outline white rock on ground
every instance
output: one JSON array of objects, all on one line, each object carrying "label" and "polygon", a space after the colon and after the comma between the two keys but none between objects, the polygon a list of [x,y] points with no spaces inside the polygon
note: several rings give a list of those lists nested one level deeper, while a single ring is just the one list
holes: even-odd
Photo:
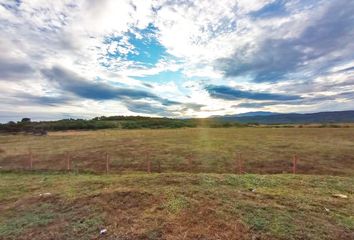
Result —
[{"label": "white rock on ground", "polygon": [[348,199],[347,198],[349,197],[347,195],[341,194],[333,194],[332,196],[336,198]]}]

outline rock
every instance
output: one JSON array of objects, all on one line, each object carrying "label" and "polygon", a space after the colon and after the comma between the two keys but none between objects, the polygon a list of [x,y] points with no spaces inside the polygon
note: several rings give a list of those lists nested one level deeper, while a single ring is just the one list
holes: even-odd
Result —
[{"label": "rock", "polygon": [[326,208],[324,208],[326,212],[330,212],[330,209],[329,209],[325,207]]},{"label": "rock", "polygon": [[252,188],[247,189],[252,192],[256,192],[256,189]]},{"label": "rock", "polygon": [[52,194],[49,192],[45,193],[41,194],[43,193],[39,194],[39,196],[50,196]]},{"label": "rock", "polygon": [[348,196],[343,194],[333,194],[332,197],[346,199],[348,198]]},{"label": "rock", "polygon": [[107,233],[107,229],[101,229],[100,231],[100,235],[103,235]]}]

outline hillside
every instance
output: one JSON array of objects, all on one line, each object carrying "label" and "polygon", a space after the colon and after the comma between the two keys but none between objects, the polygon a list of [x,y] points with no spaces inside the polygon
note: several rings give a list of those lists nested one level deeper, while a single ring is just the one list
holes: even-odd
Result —
[{"label": "hillside", "polygon": [[232,122],[247,123],[272,124],[298,124],[321,123],[347,123],[354,122],[354,111],[337,111],[335,112],[324,112],[301,114],[297,113],[281,114],[266,114],[246,116],[242,115],[236,115],[222,116],[213,118],[220,121]]}]

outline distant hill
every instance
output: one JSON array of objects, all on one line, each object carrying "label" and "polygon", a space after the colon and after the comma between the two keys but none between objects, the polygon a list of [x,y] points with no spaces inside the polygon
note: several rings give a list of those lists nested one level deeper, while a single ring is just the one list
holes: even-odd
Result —
[{"label": "distant hill", "polygon": [[334,112],[324,112],[301,114],[297,113],[281,114],[271,113],[258,115],[254,113],[250,115],[239,115],[215,117],[214,119],[219,121],[230,122],[248,123],[271,124],[295,124],[318,123],[343,123],[354,122],[354,111],[336,111]]},{"label": "distant hill", "polygon": [[235,115],[232,116],[241,117],[247,117],[258,116],[262,116],[277,115],[281,113],[270,112],[264,111],[257,111],[253,112],[248,112]]}]

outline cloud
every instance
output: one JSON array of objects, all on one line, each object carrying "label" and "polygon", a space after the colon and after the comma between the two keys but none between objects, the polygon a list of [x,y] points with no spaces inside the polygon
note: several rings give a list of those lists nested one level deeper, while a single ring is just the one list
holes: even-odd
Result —
[{"label": "cloud", "polygon": [[0,123],[6,123],[10,121],[21,121],[22,118],[27,117],[31,118],[32,121],[41,121],[45,120],[48,121],[55,120],[59,120],[65,118],[65,115],[60,113],[48,114],[48,112],[32,112],[34,111],[28,112],[6,111],[1,111],[0,112]]},{"label": "cloud", "polygon": [[17,94],[15,95],[16,99],[20,100],[24,103],[28,104],[30,103],[42,105],[47,106],[54,106],[63,105],[75,100],[76,99],[71,97],[60,95],[62,96],[39,96],[31,94],[25,93],[21,94]]},{"label": "cloud", "polygon": [[201,110],[201,108],[207,106],[204,104],[189,103],[185,103],[181,105],[183,107],[182,111],[186,111],[190,109],[197,112]]},{"label": "cloud", "polygon": [[29,78],[33,74],[35,70],[27,63],[23,61],[15,59],[9,59],[11,58],[6,59],[0,58],[0,80],[19,80]]},{"label": "cloud", "polygon": [[297,100],[302,98],[300,96],[281,94],[258,92],[240,90],[226,86],[222,86],[210,85],[205,88],[210,95],[210,96],[214,98],[218,98],[226,100],[252,99],[253,100],[271,100],[284,101]]},{"label": "cloud", "polygon": [[[64,1],[30,0],[12,1],[0,0],[0,94],[2,98],[0,108],[10,110],[58,113],[87,114],[91,116],[109,114],[133,114],[127,108],[139,110],[151,115],[172,113],[182,117],[191,116],[203,117],[238,113],[240,107],[267,107],[279,112],[309,110],[316,111],[331,107],[338,111],[354,102],[354,97],[349,93],[354,85],[353,69],[354,35],[354,2],[342,0],[256,0],[221,0],[216,3],[210,0],[143,0],[96,0]],[[337,96],[330,100],[328,96]],[[233,88],[224,86],[238,86]]]},{"label": "cloud", "polygon": [[216,61],[216,67],[224,72],[225,77],[230,77],[246,75],[251,75],[255,82],[277,81],[284,77],[287,74],[295,70],[300,64],[301,53],[296,48],[289,47],[289,43],[283,40],[272,39],[264,41],[257,52],[252,58],[248,60],[243,57],[240,52],[235,53],[235,55],[230,58],[221,58]]},{"label": "cloud", "polygon": [[152,85],[148,83],[143,83],[143,85],[149,88],[154,88],[153,85]]},{"label": "cloud", "polygon": [[42,74],[50,81],[55,83],[65,97],[44,97],[24,96],[33,102],[39,104],[56,105],[68,102],[74,98],[69,96],[72,94],[80,98],[89,99],[99,101],[117,100],[130,111],[133,112],[145,114],[151,114],[157,116],[173,116],[177,115],[170,111],[169,107],[178,106],[182,103],[179,102],[159,97],[152,93],[142,90],[127,88],[116,87],[103,82],[96,82],[90,81],[82,77],[71,71],[58,66],[55,66],[49,69],[43,69]]},{"label": "cloud", "polygon": [[148,102],[134,101],[128,100],[130,101],[124,101],[124,103],[128,110],[132,112],[146,114],[154,115],[158,116],[162,116],[166,117],[177,116],[174,114],[165,107],[164,106],[160,106]]},{"label": "cloud", "polygon": [[168,106],[164,105],[165,104],[160,105],[155,103],[147,102],[132,100],[126,100],[125,99],[124,104],[127,108],[129,110],[132,112],[147,114],[150,114],[159,116],[170,117],[174,117],[179,116],[180,111],[181,112],[186,112],[190,110],[195,111],[200,111],[201,108],[205,106],[206,105],[192,103],[188,103],[174,104],[175,107],[174,110],[169,109]]},{"label": "cloud", "polygon": [[310,97],[300,99],[296,99],[291,101],[265,101],[249,102],[245,102],[234,105],[231,107],[238,108],[262,108],[271,106],[282,105],[314,105],[330,101],[331,102],[335,101],[339,99],[350,100],[354,98],[354,91],[347,91],[349,92],[338,93],[340,94],[326,95],[321,95]]},{"label": "cloud", "polygon": [[342,72],[353,72],[354,70],[354,66],[350,66],[352,67],[348,67],[344,69],[338,70],[337,73]]},{"label": "cloud", "polygon": [[101,83],[89,81],[73,72],[58,66],[55,66],[49,69],[43,69],[42,72],[45,77],[50,80],[55,82],[62,90],[67,91],[76,95],[80,97],[85,98],[96,100],[100,100],[123,99],[127,98],[134,99],[143,99],[143,98],[156,100],[166,102],[166,104],[171,103],[167,100],[164,100],[149,92],[141,90],[114,87],[105,83]]},{"label": "cloud", "polygon": [[[292,77],[309,78],[326,71],[335,64],[353,59],[354,44],[352,40],[354,32],[354,23],[353,19],[354,11],[354,2],[350,1],[341,0],[334,1],[318,9],[325,9],[321,12],[315,12],[312,21],[307,22],[305,29],[297,36],[286,37],[282,36],[272,37],[272,34],[261,39],[258,43],[245,45],[243,50],[238,50],[230,57],[220,58],[215,61],[216,68],[221,70],[226,77],[232,77],[248,75],[252,77],[255,82],[274,82],[282,80],[286,80]],[[290,27],[288,24],[284,27]]]}]

